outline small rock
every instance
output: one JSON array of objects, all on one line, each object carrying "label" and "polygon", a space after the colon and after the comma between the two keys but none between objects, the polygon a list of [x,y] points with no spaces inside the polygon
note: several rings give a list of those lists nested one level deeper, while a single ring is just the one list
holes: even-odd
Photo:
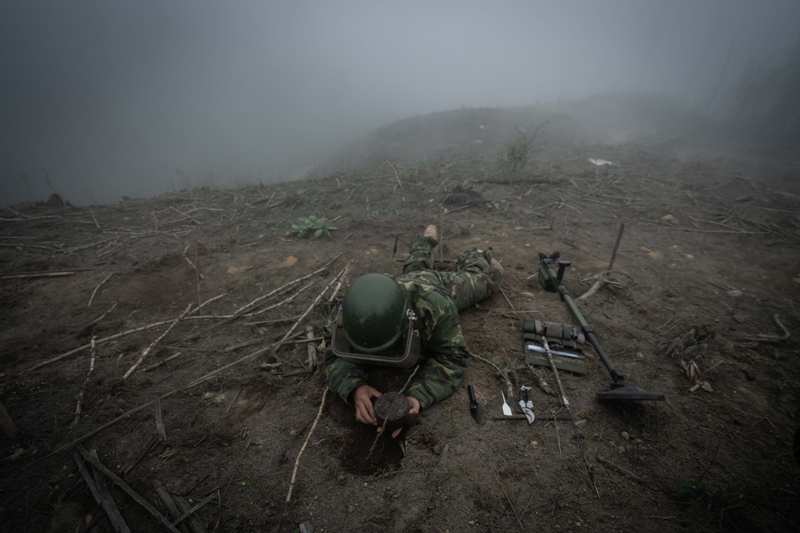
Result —
[{"label": "small rock", "polygon": [[348,509],[348,513],[350,513],[354,512],[355,508],[355,507],[351,505]]},{"label": "small rock", "polygon": [[53,485],[57,484],[60,480],[60,475],[57,474],[52,476],[48,479],[48,484]]},{"label": "small rock", "polygon": [[583,419],[579,420],[578,419],[575,423],[576,426],[581,426],[585,424],[586,424],[587,420]]},{"label": "small rock", "polygon": [[732,297],[739,297],[743,295],[743,292],[740,290],[735,289],[727,292],[728,295]]},{"label": "small rock", "polygon": [[747,321],[747,317],[745,315],[739,314],[734,314],[733,316],[737,323],[741,324]]},{"label": "small rock", "polygon": [[624,446],[619,446],[617,449],[619,453],[625,453],[626,450]]},{"label": "small rock", "polygon": [[471,520],[468,522],[470,526],[474,526],[475,522],[472,520]]},{"label": "small rock", "polygon": [[661,220],[665,221],[669,221],[673,220],[673,216],[674,215],[668,214],[661,217]]},{"label": "small rock", "polygon": [[442,452],[442,447],[438,444],[434,446],[433,450],[435,454],[440,455]]},{"label": "small rock", "polygon": [[631,439],[630,438],[630,436],[628,432],[624,431],[620,433],[622,434],[621,435],[622,439],[627,440]]},{"label": "small rock", "polygon": [[633,441],[637,444],[643,444],[643,440],[638,438]]},{"label": "small rock", "polygon": [[345,476],[341,474],[337,477],[337,481],[341,482],[345,480]]}]

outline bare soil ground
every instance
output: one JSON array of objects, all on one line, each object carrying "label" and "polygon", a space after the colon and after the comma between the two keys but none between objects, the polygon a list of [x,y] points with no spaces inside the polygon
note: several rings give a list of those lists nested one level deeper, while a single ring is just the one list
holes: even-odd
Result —
[{"label": "bare soil ground", "polygon": [[[72,455],[77,439],[126,414],[81,443],[163,513],[153,482],[196,503],[215,495],[197,514],[208,531],[297,531],[303,521],[325,531],[794,531],[800,517],[800,470],[791,451],[799,404],[800,183],[746,178],[714,167],[624,146],[542,150],[536,163],[511,180],[495,176],[491,159],[447,161],[334,175],[314,180],[232,190],[197,189],[89,209],[25,204],[0,212],[0,269],[3,273],[85,269],[63,277],[0,278],[0,400],[21,431],[15,442],[0,436],[0,521],[6,531],[80,531],[94,518],[94,531],[112,531],[77,470]],[[505,268],[503,291],[460,315],[471,352],[515,370],[514,386],[533,385],[536,422],[499,419],[503,384],[491,366],[472,358],[462,387],[451,398],[424,411],[396,440],[381,440],[369,461],[365,461],[375,430],[357,423],[351,409],[330,394],[302,456],[290,504],[285,504],[295,463],[319,412],[324,386],[324,369],[306,369],[307,342],[266,349],[282,336],[350,259],[349,280],[368,271],[399,275],[407,246],[436,216],[437,203],[444,202],[444,257],[451,260],[469,246],[492,247]],[[558,252],[573,263],[564,280],[574,297],[585,292],[608,264],[621,221],[626,225],[612,275],[625,286],[604,288],[578,305],[613,361],[631,384],[666,395],[666,402],[607,404],[595,398],[611,384],[607,370],[594,358],[585,377],[561,373],[578,429],[577,438],[557,398],[540,391],[522,360],[522,318],[572,322],[562,301],[538,287],[537,252]],[[239,317],[211,331],[202,331],[258,297],[321,268],[338,256],[326,269],[270,301],[257,316]],[[159,531],[156,521],[116,486],[111,492],[132,531]],[[313,213],[335,220],[331,238],[300,239],[289,233],[291,222]],[[399,390],[409,373],[378,370],[373,377],[380,390]],[[318,337],[331,304],[326,295],[297,328],[312,325]],[[466,385],[473,384],[485,415],[480,425],[470,419]],[[154,439],[156,404],[130,411],[172,391],[159,402],[167,440]],[[222,295],[160,337],[189,305]],[[601,498],[593,490],[576,439],[580,437]],[[140,367],[124,381],[122,376],[157,338]],[[591,157],[615,161],[614,168],[596,168],[586,161]],[[80,416],[74,426],[76,399],[87,377]],[[105,341],[108,337],[162,321],[162,325]],[[93,337],[97,342],[93,373],[87,347]],[[179,353],[178,357],[149,371],[142,370]]]}]

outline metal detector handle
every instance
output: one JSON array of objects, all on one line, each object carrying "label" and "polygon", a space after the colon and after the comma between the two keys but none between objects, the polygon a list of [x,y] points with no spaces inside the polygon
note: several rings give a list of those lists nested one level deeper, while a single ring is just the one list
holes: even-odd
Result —
[{"label": "metal detector handle", "polygon": [[543,266],[548,270],[548,275],[558,280],[557,287],[560,297],[566,304],[574,318],[578,321],[586,337],[590,342],[606,367],[610,374],[615,385],[620,385],[624,384],[624,377],[622,373],[613,366],[609,359],[596,338],[591,328],[581,314],[562,281],[564,269],[572,263],[568,261],[559,261],[559,272],[557,275],[552,266],[553,262],[551,258],[558,258],[557,252],[549,257],[541,257]]}]

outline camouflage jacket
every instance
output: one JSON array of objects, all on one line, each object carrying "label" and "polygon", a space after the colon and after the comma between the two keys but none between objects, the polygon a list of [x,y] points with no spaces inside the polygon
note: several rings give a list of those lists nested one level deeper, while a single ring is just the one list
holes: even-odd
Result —
[{"label": "camouflage jacket", "polygon": [[[498,290],[502,279],[502,271],[491,267],[492,248],[482,251],[472,247],[458,256],[456,272],[440,272],[433,270],[434,263],[433,252],[437,242],[433,237],[423,237],[414,242],[404,266],[404,274],[396,280],[408,291],[411,306],[418,319],[417,325],[423,350],[418,361],[422,370],[417,373],[405,393],[418,400],[423,409],[451,395],[458,387],[467,365],[468,352],[459,322],[458,312],[482,300]],[[326,371],[328,388],[350,403],[350,394],[356,387],[367,384],[369,366],[334,356],[330,348],[331,332],[336,325],[337,309],[333,310],[326,327]]]},{"label": "camouflage jacket", "polygon": [[[451,395],[459,385],[467,364],[466,344],[459,322],[456,304],[443,284],[439,274],[432,270],[420,270],[403,275],[396,280],[408,290],[412,309],[418,317],[417,323],[423,349],[419,359],[420,368],[405,393],[418,400],[423,409]],[[328,387],[348,403],[350,394],[356,387],[367,384],[369,366],[334,356],[330,348],[331,331],[336,325],[336,308],[327,322],[325,339],[326,347],[326,370]]]}]

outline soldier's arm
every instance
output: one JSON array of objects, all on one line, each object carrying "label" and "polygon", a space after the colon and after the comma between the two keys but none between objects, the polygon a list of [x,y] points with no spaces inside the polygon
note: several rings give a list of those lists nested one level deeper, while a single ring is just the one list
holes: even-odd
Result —
[{"label": "soldier's arm", "polygon": [[417,399],[423,409],[438,401],[442,400],[453,394],[460,384],[463,374],[467,367],[467,358],[466,343],[459,324],[457,311],[451,301],[450,306],[441,309],[434,318],[435,322],[432,334],[425,347],[432,354],[425,365],[409,386],[407,395]]},{"label": "soldier's arm", "polygon": [[330,316],[326,325],[324,338],[325,348],[326,381],[328,388],[342,398],[346,403],[351,404],[351,400],[350,396],[353,390],[359,386],[367,384],[368,375],[363,365],[337,357],[332,353],[331,346],[331,339],[332,329],[336,324],[336,314],[337,310],[336,307]]}]

